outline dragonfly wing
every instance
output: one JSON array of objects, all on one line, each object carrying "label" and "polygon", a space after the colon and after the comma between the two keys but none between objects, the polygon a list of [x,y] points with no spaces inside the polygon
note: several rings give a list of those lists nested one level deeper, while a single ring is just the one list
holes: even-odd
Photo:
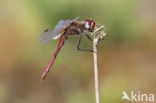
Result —
[{"label": "dragonfly wing", "polygon": [[80,15],[80,16],[75,18],[75,19],[72,20],[68,19],[64,20],[60,20],[57,24],[53,32],[55,35],[60,34],[58,33],[62,32],[62,30],[66,28],[68,26],[73,22],[79,19],[82,15]]},{"label": "dragonfly wing", "polygon": [[82,16],[84,15],[82,13],[81,15],[72,20],[68,19],[64,20],[60,20],[57,24],[53,31],[51,30],[46,30],[45,33],[44,31],[40,37],[40,39],[41,43],[46,44],[51,40],[56,39],[59,37],[60,37],[61,34],[59,33],[63,32],[63,30],[73,22],[77,20]]},{"label": "dragonfly wing", "polygon": [[85,13],[86,12],[83,13],[79,16],[72,20],[71,22],[73,22],[77,20],[82,17]]},{"label": "dragonfly wing", "polygon": [[81,15],[77,17],[70,22],[73,22],[77,20],[81,17]]},{"label": "dragonfly wing", "polygon": [[42,44],[46,44],[50,41],[54,39],[56,39],[60,37],[61,33],[61,31],[62,33],[64,29],[69,25],[70,25],[71,21],[72,20],[66,19],[68,20],[61,20],[59,21],[54,29],[55,30],[45,30],[40,37],[40,40]]},{"label": "dragonfly wing", "polygon": [[65,19],[67,20],[60,20],[57,24],[53,32],[55,35],[60,34],[58,33],[62,32],[62,30],[66,28],[66,27],[70,25],[71,21],[70,19]]},{"label": "dragonfly wing", "polygon": [[61,34],[54,34],[54,31],[50,30],[45,30],[42,34],[41,33],[40,40],[42,44],[46,44],[51,41],[51,40],[56,39],[59,37],[60,37]]}]

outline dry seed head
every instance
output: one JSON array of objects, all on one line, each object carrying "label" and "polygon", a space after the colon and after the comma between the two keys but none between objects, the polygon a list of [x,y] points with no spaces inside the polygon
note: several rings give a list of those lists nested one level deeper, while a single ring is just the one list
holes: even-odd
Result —
[{"label": "dry seed head", "polygon": [[106,33],[104,31],[105,27],[104,29],[104,25],[97,24],[95,27],[95,29],[93,33],[92,33],[95,39],[96,37],[98,40],[99,41],[103,39],[106,35]]}]

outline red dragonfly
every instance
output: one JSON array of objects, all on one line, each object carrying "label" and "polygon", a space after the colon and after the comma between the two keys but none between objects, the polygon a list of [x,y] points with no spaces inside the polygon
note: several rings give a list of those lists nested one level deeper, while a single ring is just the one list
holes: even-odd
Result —
[{"label": "red dragonfly", "polygon": [[80,49],[79,47],[82,36],[82,34],[85,34],[89,40],[92,40],[90,36],[86,33],[91,32],[92,32],[93,28],[94,30],[95,22],[94,23],[93,19],[86,19],[85,21],[81,22],[77,21],[80,17],[80,16],[72,20],[67,19],[65,20],[60,20],[54,29],[55,30],[45,30],[40,37],[40,39],[41,43],[46,44],[51,40],[52,40],[56,39],[60,37],[59,45],[50,61],[44,70],[44,71],[41,77],[41,84],[45,78],[46,77],[48,72],[54,61],[62,46],[63,46],[69,35],[78,35],[80,36],[77,46],[77,50],[84,51],[89,51],[93,52],[93,50]]}]

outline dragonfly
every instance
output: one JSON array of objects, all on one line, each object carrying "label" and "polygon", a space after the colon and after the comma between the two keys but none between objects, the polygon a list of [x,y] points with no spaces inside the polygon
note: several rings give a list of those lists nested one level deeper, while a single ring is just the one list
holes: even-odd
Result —
[{"label": "dragonfly", "polygon": [[41,78],[41,84],[46,77],[51,67],[59,52],[62,47],[67,39],[69,38],[67,37],[74,35],[78,35],[80,36],[77,46],[77,50],[84,51],[94,52],[92,51],[94,50],[81,49],[79,48],[81,40],[83,34],[85,34],[88,39],[92,41],[92,39],[88,34],[89,32],[93,32],[93,30],[95,26],[95,21],[92,19],[86,19],[82,22],[78,21],[78,19],[82,16],[79,16],[72,20],[68,19],[64,20],[60,20],[55,27],[54,30],[49,30],[51,29],[46,30],[41,34],[40,39],[40,40],[42,44],[46,44],[50,42],[52,40],[54,40],[60,38],[58,46],[55,52],[50,61],[44,70],[42,75]]}]

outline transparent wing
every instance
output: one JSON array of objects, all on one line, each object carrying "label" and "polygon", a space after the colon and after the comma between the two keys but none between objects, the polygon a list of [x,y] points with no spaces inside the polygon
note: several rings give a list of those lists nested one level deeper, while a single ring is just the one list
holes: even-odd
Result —
[{"label": "transparent wing", "polygon": [[40,37],[40,40],[42,44],[46,44],[52,40],[55,39],[59,38],[61,34],[55,35],[54,34],[52,30],[47,30],[45,31],[44,31]]},{"label": "transparent wing", "polygon": [[77,20],[82,17],[85,13],[86,12],[83,13],[79,16],[72,20],[71,22],[73,22]]},{"label": "transparent wing", "polygon": [[79,19],[82,15],[81,13],[81,15],[72,20],[68,19],[64,20],[61,20],[59,21],[54,29],[55,30],[46,30],[41,34],[40,39],[40,40],[42,44],[46,44],[52,40],[55,39],[59,38],[61,34],[62,31],[63,33],[63,29],[64,29],[68,26],[73,22]]},{"label": "transparent wing", "polygon": [[70,25],[71,21],[72,20],[68,19],[66,20],[61,20],[57,23],[56,27],[55,27],[53,32],[55,36],[56,35],[59,34],[63,29]]},{"label": "transparent wing", "polygon": [[40,40],[42,44],[46,44],[52,40],[56,39],[60,37],[61,33],[63,30],[65,28],[69,25],[71,21],[68,19],[66,20],[61,20],[59,21],[54,29],[55,30],[46,30],[41,34],[40,39]]},{"label": "transparent wing", "polygon": [[68,19],[64,20],[60,20],[57,24],[53,32],[54,35],[60,34],[59,33],[73,22],[79,19],[82,15],[81,13],[81,15],[72,20]]}]

